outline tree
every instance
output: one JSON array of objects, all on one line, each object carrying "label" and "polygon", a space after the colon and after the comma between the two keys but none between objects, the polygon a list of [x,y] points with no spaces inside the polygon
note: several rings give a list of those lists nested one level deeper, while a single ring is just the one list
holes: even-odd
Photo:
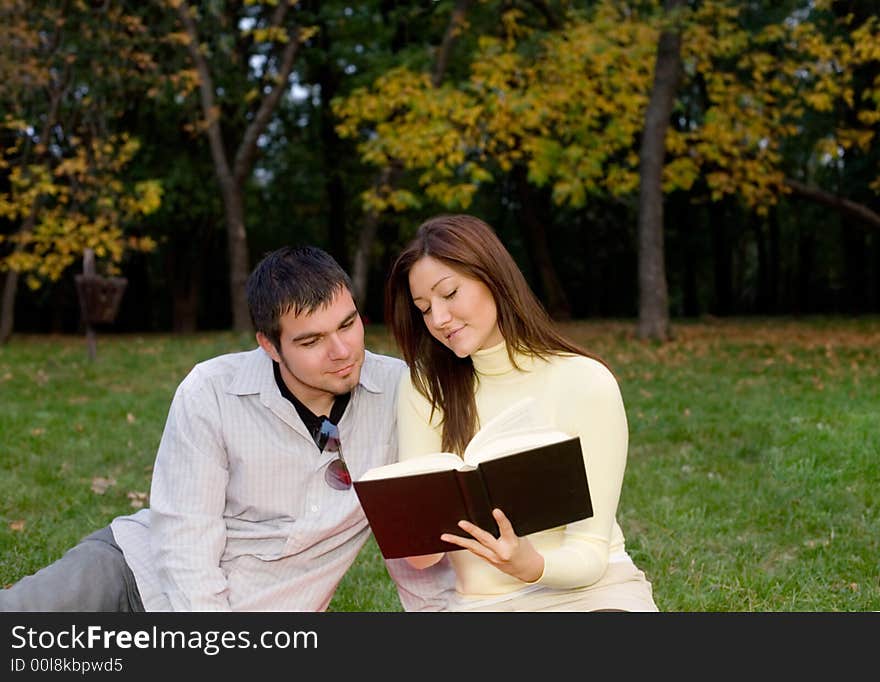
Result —
[{"label": "tree", "polygon": [[11,227],[11,233],[0,235],[0,268],[6,271],[0,327],[0,343],[8,340],[14,326],[14,305],[20,273],[25,273],[32,288],[56,279],[89,248],[110,259],[105,268],[111,273],[126,249],[151,249],[154,243],[148,238],[127,237],[124,230],[131,222],[157,208],[161,189],[156,181],[127,183],[123,173],[139,143],[113,130],[127,92],[144,87],[154,75],[154,64],[145,46],[145,30],[140,18],[121,7],[70,1],[42,3],[38,8],[16,0],[1,0],[0,12],[7,38],[0,49],[0,97],[5,115],[0,126],[5,145],[0,158],[0,173],[5,174],[7,187],[0,197],[0,215]]},{"label": "tree", "polygon": [[308,41],[314,29],[297,24],[294,9],[297,3],[286,0],[190,3],[183,0],[164,0],[165,4],[176,11],[184,33],[168,36],[186,48],[194,71],[190,83],[197,85],[202,118],[197,128],[207,136],[216,176],[221,190],[226,220],[230,295],[234,330],[245,331],[251,326],[245,293],[245,284],[250,267],[243,193],[259,152],[259,140],[285,93],[289,92],[291,72],[301,46]]},{"label": "tree", "polygon": [[[611,101],[623,88],[602,75],[603,70],[622,74],[620,80],[630,86],[648,78],[650,72],[625,50],[636,43],[641,26],[631,21],[622,21],[612,7],[599,14],[599,27],[574,16],[563,25],[552,16],[542,25],[518,9],[507,8],[490,33],[479,34],[465,78],[437,85],[428,71],[399,66],[380,76],[371,87],[360,88],[336,106],[342,136],[360,139],[361,158],[380,167],[396,167],[415,172],[426,199],[448,210],[465,210],[481,187],[509,178],[516,189],[520,218],[546,303],[556,318],[568,316],[568,304],[548,248],[544,217],[534,210],[539,195],[529,186],[544,187],[556,174],[571,173],[568,179],[552,183],[552,200],[558,204],[582,205],[591,189],[598,190],[607,160],[630,149],[638,129],[636,109]],[[380,186],[384,191],[368,191],[366,199],[373,211],[418,209],[425,201],[409,189]],[[627,191],[637,184],[634,174],[619,174],[611,180]],[[558,140],[577,125],[579,144],[564,148]],[[630,87],[635,105],[639,102],[638,88]],[[619,118],[608,116],[611,111],[621,112]]]},{"label": "tree", "polygon": [[[875,17],[854,18],[829,12],[830,2],[740,3],[729,0],[705,0],[663,38],[664,16],[655,3],[628,4],[601,0],[584,11],[569,11],[558,29],[531,31],[513,10],[504,14],[505,36],[480,34],[467,77],[434,89],[426,73],[400,66],[379,77],[370,87],[357,90],[338,107],[341,134],[359,138],[362,159],[382,166],[393,160],[414,174],[426,197],[448,208],[466,207],[482,187],[508,177],[520,163],[528,167],[527,181],[539,187],[550,186],[555,205],[582,208],[591,200],[630,202],[638,189],[647,194],[640,216],[645,233],[654,237],[642,251],[645,280],[643,302],[660,317],[641,332],[663,338],[668,312],[663,291],[662,196],[674,191],[687,192],[692,200],[717,204],[729,197],[761,218],[793,189],[813,198],[823,194],[804,191],[803,169],[793,168],[783,150],[792,143],[808,152],[808,168],[822,168],[875,143],[878,91],[876,80],[857,91],[852,83],[859,68],[878,60],[878,23]],[[422,199],[403,189],[381,198],[383,208],[406,209],[419,206]],[[663,64],[677,62],[676,52],[684,69],[678,90],[663,78]],[[657,59],[663,92],[645,127]],[[820,119],[821,126],[808,127],[807,121]],[[661,293],[651,304],[650,293]]]},{"label": "tree", "polygon": [[[665,137],[677,91],[681,67],[681,33],[677,26],[673,25],[660,32],[654,74],[654,82],[647,108],[640,152],[639,235],[639,296],[638,337],[667,341],[670,335],[668,294],[665,263],[662,179],[665,153]],[[665,10],[675,22],[674,12],[685,6],[687,0],[666,0]]]},{"label": "tree", "polygon": [[[358,234],[357,244],[353,260],[352,273],[353,293],[361,309],[365,307],[367,296],[367,283],[373,244],[375,240],[383,209],[387,206],[381,198],[392,193],[401,171],[400,164],[394,159],[388,159],[386,165],[380,167],[368,192],[371,198],[367,203],[363,224]],[[435,89],[441,85],[446,74],[453,46],[461,33],[466,28],[467,16],[473,0],[458,0],[453,8],[440,45],[435,49],[430,79],[431,87]]]},{"label": "tree", "polygon": [[71,140],[72,151],[50,169],[40,163],[12,168],[10,175],[10,191],[0,197],[0,216],[14,221],[26,219],[25,226],[7,239],[16,246],[4,260],[4,266],[20,274],[26,274],[28,285],[36,290],[46,280],[57,281],[69,266],[78,261],[86,248],[92,249],[98,257],[110,258],[104,269],[109,274],[119,274],[116,266],[126,249],[151,250],[156,244],[150,237],[125,236],[123,227],[156,210],[161,200],[161,187],[157,181],[146,181],[128,185],[119,178],[138,148],[138,142],[123,135],[101,140]]}]

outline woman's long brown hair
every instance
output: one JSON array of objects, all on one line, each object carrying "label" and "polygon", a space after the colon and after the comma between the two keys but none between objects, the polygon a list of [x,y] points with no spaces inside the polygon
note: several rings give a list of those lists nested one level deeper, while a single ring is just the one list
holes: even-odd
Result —
[{"label": "woman's long brown hair", "polygon": [[549,355],[578,354],[604,361],[560,334],[543,306],[532,291],[514,260],[490,226],[475,216],[461,215],[438,215],[421,224],[414,238],[401,252],[392,267],[385,289],[385,318],[409,367],[413,386],[430,401],[432,411],[439,409],[442,415],[442,449],[460,454],[476,431],[478,422],[474,390],[475,371],[470,357],[460,358],[430,335],[420,312],[413,302],[409,286],[409,274],[412,267],[421,257],[432,256],[458,272],[483,282],[491,292],[498,311],[498,324],[512,363],[516,353],[544,358]]}]

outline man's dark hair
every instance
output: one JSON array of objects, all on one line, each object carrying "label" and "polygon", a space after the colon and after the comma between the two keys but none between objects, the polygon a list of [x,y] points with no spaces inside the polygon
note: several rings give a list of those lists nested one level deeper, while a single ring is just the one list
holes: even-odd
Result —
[{"label": "man's dark hair", "polygon": [[251,320],[256,331],[264,334],[276,348],[280,348],[280,318],[292,310],[295,315],[308,314],[321,307],[329,304],[342,287],[352,291],[351,279],[331,255],[316,247],[303,246],[299,247],[283,247],[267,254],[256,266],[248,278],[246,286],[246,293]]}]

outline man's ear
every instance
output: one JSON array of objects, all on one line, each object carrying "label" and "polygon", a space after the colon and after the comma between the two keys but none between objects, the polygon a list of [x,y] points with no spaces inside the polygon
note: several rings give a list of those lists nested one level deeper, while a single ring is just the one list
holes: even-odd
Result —
[{"label": "man's ear", "polygon": [[280,356],[275,346],[267,336],[261,332],[256,332],[256,339],[261,348],[271,357],[273,361],[280,363]]}]

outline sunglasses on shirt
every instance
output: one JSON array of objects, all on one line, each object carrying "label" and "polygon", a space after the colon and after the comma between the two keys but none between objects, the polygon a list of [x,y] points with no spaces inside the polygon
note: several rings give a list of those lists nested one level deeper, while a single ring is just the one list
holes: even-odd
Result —
[{"label": "sunglasses on shirt", "polygon": [[339,430],[337,425],[324,416],[321,421],[317,437],[317,443],[321,450],[336,453],[337,458],[329,463],[324,476],[327,485],[337,490],[348,490],[352,484],[351,476],[343,458]]}]

